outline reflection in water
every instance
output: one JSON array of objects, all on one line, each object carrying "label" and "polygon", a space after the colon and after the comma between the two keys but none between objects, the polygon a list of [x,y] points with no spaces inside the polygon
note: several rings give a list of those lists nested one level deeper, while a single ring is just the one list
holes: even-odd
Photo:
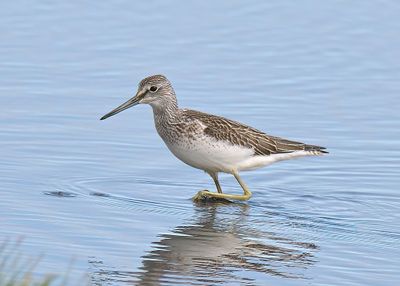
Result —
[{"label": "reflection in water", "polygon": [[231,281],[239,282],[245,285],[253,285],[253,279],[241,276],[241,271],[250,270],[259,274],[276,276],[288,278],[304,278],[301,272],[314,262],[313,253],[317,248],[314,244],[295,241],[269,233],[261,232],[250,227],[251,223],[247,221],[251,207],[246,205],[214,205],[197,208],[195,218],[195,222],[175,228],[172,233],[161,235],[160,239],[152,244],[152,249],[143,258],[142,265],[138,271],[128,271],[106,270],[101,261],[91,261],[92,266],[97,268],[92,275],[92,280],[95,285],[104,285],[108,282],[115,283],[145,285],[173,285],[189,283],[203,285],[223,284]]}]

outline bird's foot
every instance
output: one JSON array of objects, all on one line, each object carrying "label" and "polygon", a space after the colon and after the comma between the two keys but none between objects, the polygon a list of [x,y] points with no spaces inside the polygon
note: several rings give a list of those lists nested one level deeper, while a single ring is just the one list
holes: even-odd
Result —
[{"label": "bird's foot", "polygon": [[203,191],[199,191],[192,199],[194,202],[198,202],[206,200],[208,196],[206,195],[210,193],[208,190],[201,190]]},{"label": "bird's foot", "polygon": [[191,199],[196,203],[232,203],[231,201],[224,198],[222,198],[214,196],[214,193],[211,192],[207,190],[202,190],[204,191],[200,191]]}]

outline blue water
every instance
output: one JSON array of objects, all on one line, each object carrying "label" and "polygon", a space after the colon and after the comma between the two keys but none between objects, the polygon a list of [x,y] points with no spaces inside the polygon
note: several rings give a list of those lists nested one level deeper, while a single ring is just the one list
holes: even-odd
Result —
[{"label": "blue water", "polygon": [[[68,285],[393,285],[399,282],[400,248],[400,131],[400,38],[399,3],[394,1],[297,1],[292,3],[279,1],[208,1],[204,2],[162,1],[141,2],[125,1],[92,2],[56,1],[17,1],[0,3],[0,241],[23,239],[18,251],[31,260],[43,255],[33,274],[38,277],[51,273],[61,276],[68,272]],[[232,118],[274,135],[328,147],[329,156],[283,162],[242,175],[253,192],[253,198],[246,204],[199,206],[189,200],[200,189],[215,187],[208,176],[179,162],[167,149],[154,129],[151,107],[137,106],[105,121],[98,121],[101,116],[134,95],[138,81],[154,73],[164,73],[175,87],[180,105]],[[239,186],[229,175],[223,175],[221,184],[226,193],[240,192]]]}]

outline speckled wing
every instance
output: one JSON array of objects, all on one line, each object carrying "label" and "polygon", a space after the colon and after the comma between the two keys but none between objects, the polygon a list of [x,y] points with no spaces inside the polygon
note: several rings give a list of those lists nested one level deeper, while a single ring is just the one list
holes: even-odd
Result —
[{"label": "speckled wing", "polygon": [[187,117],[198,120],[205,126],[204,133],[209,136],[221,141],[227,141],[235,145],[251,148],[254,150],[254,155],[267,155],[283,153],[289,153],[302,150],[317,154],[322,153],[329,153],[323,150],[327,148],[284,139],[279,137],[270,136],[254,128],[247,126],[235,121],[227,119],[223,117],[208,114],[193,110],[185,110],[184,112]]}]

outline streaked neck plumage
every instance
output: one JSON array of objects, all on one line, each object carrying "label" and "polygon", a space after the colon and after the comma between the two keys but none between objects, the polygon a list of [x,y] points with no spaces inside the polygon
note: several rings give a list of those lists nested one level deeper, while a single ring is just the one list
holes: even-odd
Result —
[{"label": "streaked neck plumage", "polygon": [[179,109],[175,93],[171,87],[167,94],[164,94],[163,97],[156,101],[150,103],[153,110],[154,122],[158,133],[164,141],[168,139],[168,135],[166,131],[171,129],[171,125],[177,122],[179,117],[178,112],[179,114]]},{"label": "streaked neck plumage", "polygon": [[154,116],[155,118],[159,117],[163,117],[166,119],[170,118],[170,117],[175,115],[179,109],[176,96],[173,90],[171,89],[170,91],[161,98],[160,99],[150,103],[151,107],[152,107]]}]

